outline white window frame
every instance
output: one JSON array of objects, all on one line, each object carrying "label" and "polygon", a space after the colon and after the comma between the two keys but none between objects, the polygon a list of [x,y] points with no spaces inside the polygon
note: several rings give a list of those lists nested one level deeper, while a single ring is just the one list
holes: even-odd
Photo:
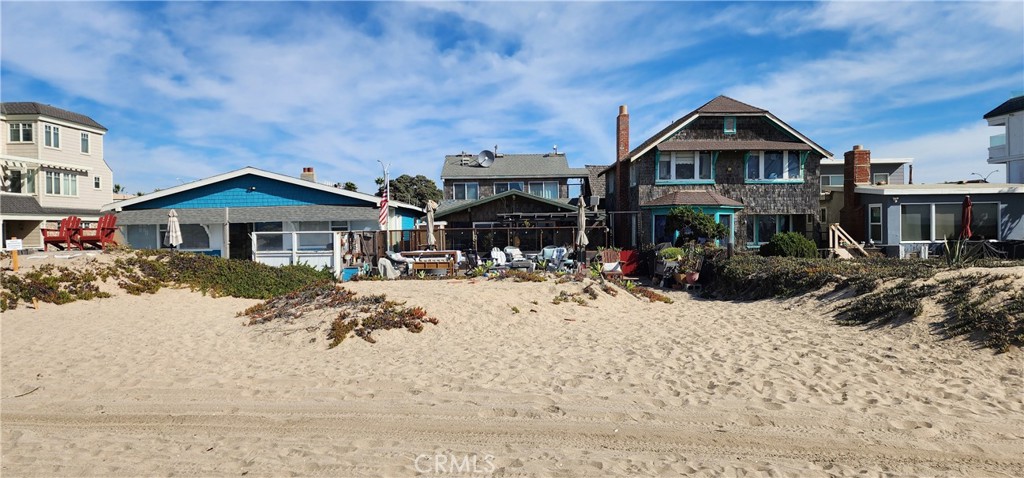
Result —
[{"label": "white window frame", "polygon": [[[703,182],[714,181],[715,176],[714,165],[714,152],[710,151],[682,151],[680,152],[672,152],[661,155],[656,168],[656,182],[661,183],[668,183],[684,181],[687,182]],[[677,165],[691,159],[693,160],[694,172],[694,177],[690,178],[677,178]],[[701,178],[699,177],[702,166],[705,160],[709,162],[710,178]],[[661,163],[669,163],[669,178],[665,179],[661,177]]]},{"label": "white window frame", "polygon": [[[9,128],[8,143],[34,143],[34,139],[33,122],[11,122]],[[26,130],[28,131],[29,140],[24,139]],[[17,130],[17,139],[11,138],[14,134]]]},{"label": "white window frame", "polygon": [[44,124],[44,146],[49,148],[60,149],[60,127],[55,125]]},{"label": "white window frame", "polygon": [[81,132],[81,154],[90,154],[90,138],[88,132]]},{"label": "white window frame", "polygon": [[[532,181],[527,184],[528,193],[536,196],[548,199],[558,199],[560,196],[560,184],[556,181]],[[555,193],[554,197],[549,197],[543,194],[535,194],[532,190],[532,186],[537,184],[541,185],[541,191],[543,192],[547,190],[547,186],[554,184],[555,186]]]},{"label": "white window frame", "polygon": [[[497,194],[503,193],[515,189],[510,186],[514,184],[520,185],[518,191],[525,192],[526,186],[523,181],[511,181],[507,182],[498,182],[494,183],[494,193]],[[502,183],[506,187],[505,191],[497,192],[497,186]]]},{"label": "white window frame", "polygon": [[[868,204],[868,234],[869,242],[879,244],[883,243],[884,233],[884,226],[882,204]],[[878,210],[878,223],[872,221],[872,210]],[[878,238],[876,239],[873,234],[874,232],[873,227],[878,225]]]},{"label": "white window frame", "polygon": [[78,175],[70,172],[52,171],[46,171],[44,176],[45,180],[44,191],[46,196],[74,197],[78,197]]},{"label": "white window frame", "polygon": [[877,184],[881,183],[884,184],[888,184],[890,176],[888,173],[872,173],[872,184]]},{"label": "white window frame", "polygon": [[[452,199],[464,200],[476,200],[480,198],[479,191],[479,183],[475,182],[460,182],[458,183],[453,183]],[[468,185],[474,185],[476,189],[476,197],[469,197],[468,190],[469,190]],[[463,198],[458,198],[457,192],[461,187],[463,194]]]},{"label": "white window frame", "polygon": [[102,184],[101,177],[99,176],[94,176],[93,179],[93,186],[94,190],[98,190],[102,189]]},{"label": "white window frame", "polygon": [[[805,175],[803,166],[800,162],[800,151],[785,150],[779,152],[783,153],[783,160],[782,177],[769,179],[765,177],[765,173],[764,168],[765,164],[764,157],[766,151],[748,151],[747,164],[744,164],[744,175],[745,181],[762,181],[766,182],[781,181],[791,181],[804,180]],[[789,177],[789,167],[790,155],[795,155],[795,159],[798,163],[798,177]],[[759,178],[749,178],[749,162],[756,159],[758,163],[758,168]]]}]

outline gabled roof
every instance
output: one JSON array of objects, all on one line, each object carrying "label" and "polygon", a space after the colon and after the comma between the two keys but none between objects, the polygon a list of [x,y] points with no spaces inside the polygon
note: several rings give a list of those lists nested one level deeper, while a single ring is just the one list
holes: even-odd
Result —
[{"label": "gabled roof", "polygon": [[512,196],[525,198],[524,199],[548,204],[552,206],[570,211],[576,211],[577,207],[565,202],[557,200],[545,198],[517,190],[510,190],[502,193],[475,200],[466,200],[447,202],[443,202],[435,213],[435,217],[439,217],[491,202],[500,199]]},{"label": "gabled roof", "polygon": [[711,191],[676,191],[644,203],[640,207],[677,206],[682,205],[697,206],[721,206],[742,208],[743,204],[732,199]]},{"label": "gabled roof", "polygon": [[807,144],[824,157],[832,157],[832,154],[809,139],[766,110],[755,107],[728,97],[720,95],[697,109],[677,120],[645,141],[629,153],[629,160],[634,161],[660,143],[666,140],[673,134],[700,116],[728,116],[732,115],[743,116],[764,116],[786,131]]},{"label": "gabled roof", "polygon": [[998,106],[996,108],[984,115],[983,119],[1000,116],[1019,111],[1024,111],[1024,94],[1010,99]]},{"label": "gabled roof", "polygon": [[801,142],[770,141],[752,140],[690,140],[688,141],[668,141],[658,144],[657,148],[661,151],[701,151],[716,150],[720,151],[775,150],[805,151],[812,150],[811,146]]},{"label": "gabled roof", "polygon": [[566,178],[587,177],[589,172],[584,168],[570,168],[565,153],[549,153],[545,154],[506,154],[496,157],[490,167],[485,167],[470,165],[476,160],[476,155],[449,155],[445,157],[445,161],[441,174],[442,180],[457,179],[495,179],[506,178],[510,179],[525,178]]},{"label": "gabled roof", "polygon": [[36,115],[45,116],[105,131],[108,131],[106,128],[88,116],[37,102],[5,102],[0,105],[0,111],[5,115]]},{"label": "gabled roof", "polygon": [[[246,175],[253,175],[302,187],[313,189],[367,202],[379,208],[381,198],[376,196],[347,190],[281,174],[266,171],[252,167],[246,167],[240,169],[173,187],[130,199],[114,202],[101,207],[105,211],[140,204],[156,199],[168,196]],[[393,207],[399,207],[419,212],[423,212],[422,208],[391,199],[388,204]]]}]

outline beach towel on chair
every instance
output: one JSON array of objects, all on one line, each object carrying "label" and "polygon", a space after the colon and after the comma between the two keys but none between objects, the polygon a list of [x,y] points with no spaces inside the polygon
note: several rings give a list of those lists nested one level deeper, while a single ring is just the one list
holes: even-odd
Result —
[{"label": "beach towel on chair", "polygon": [[378,268],[381,276],[389,280],[393,280],[398,278],[400,274],[391,263],[391,261],[384,258],[378,259]]}]

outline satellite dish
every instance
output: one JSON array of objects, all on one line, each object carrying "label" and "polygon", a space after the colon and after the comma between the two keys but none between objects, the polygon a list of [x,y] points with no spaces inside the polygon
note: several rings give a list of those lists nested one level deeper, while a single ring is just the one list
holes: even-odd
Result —
[{"label": "satellite dish", "polygon": [[487,168],[493,164],[495,157],[494,153],[488,150],[483,150],[477,155],[476,163],[481,167]]}]

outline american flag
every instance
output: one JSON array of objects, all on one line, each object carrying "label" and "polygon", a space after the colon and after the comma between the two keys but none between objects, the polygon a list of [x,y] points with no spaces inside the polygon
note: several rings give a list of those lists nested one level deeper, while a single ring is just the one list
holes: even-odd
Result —
[{"label": "american flag", "polygon": [[387,221],[388,217],[388,189],[389,188],[385,187],[382,194],[382,198],[380,204],[381,209],[380,210],[379,217],[378,221],[382,228],[386,226]]}]

